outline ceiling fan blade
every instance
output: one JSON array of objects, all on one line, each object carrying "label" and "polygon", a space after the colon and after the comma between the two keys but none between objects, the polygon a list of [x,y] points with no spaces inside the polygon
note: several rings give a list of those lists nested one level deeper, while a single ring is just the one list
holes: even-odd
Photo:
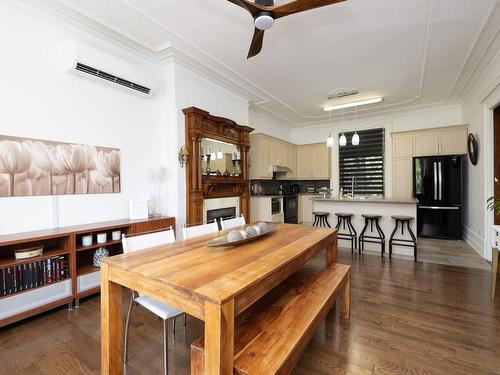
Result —
[{"label": "ceiling fan blade", "polygon": [[347,0],[296,0],[276,7],[272,10],[273,16],[275,19],[287,16],[292,14],[301,12],[321,7],[338,3],[346,1]]},{"label": "ceiling fan blade", "polygon": [[256,14],[257,14],[265,9],[265,7],[259,5],[247,0],[227,0],[230,2],[248,11],[254,18]]},{"label": "ceiling fan blade", "polygon": [[254,34],[252,40],[248,54],[247,59],[248,59],[256,55],[261,51],[263,43],[264,34],[264,30],[262,30],[255,28]]}]

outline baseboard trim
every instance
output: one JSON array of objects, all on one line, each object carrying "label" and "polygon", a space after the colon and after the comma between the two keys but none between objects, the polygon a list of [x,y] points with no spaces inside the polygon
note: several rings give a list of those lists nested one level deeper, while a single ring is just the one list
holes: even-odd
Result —
[{"label": "baseboard trim", "polygon": [[466,243],[470,246],[483,258],[485,258],[484,255],[484,237],[481,236],[476,232],[470,228],[465,225],[463,227],[464,238],[463,238]]}]

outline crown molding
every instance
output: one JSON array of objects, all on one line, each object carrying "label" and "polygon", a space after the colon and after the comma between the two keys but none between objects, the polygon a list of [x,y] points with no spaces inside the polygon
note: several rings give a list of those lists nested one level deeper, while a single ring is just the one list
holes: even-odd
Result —
[{"label": "crown molding", "polygon": [[485,12],[479,29],[468,52],[466,59],[451,91],[448,100],[454,102],[463,103],[468,94],[468,90],[474,83],[473,77],[477,77],[479,68],[481,66],[487,65],[492,58],[491,50],[497,51],[494,46],[499,44],[498,37],[500,29],[500,8],[498,0],[491,0]]}]

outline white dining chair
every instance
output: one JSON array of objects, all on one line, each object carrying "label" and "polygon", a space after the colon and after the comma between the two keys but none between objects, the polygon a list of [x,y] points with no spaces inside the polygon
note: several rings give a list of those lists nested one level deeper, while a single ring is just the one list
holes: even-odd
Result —
[{"label": "white dining chair", "polygon": [[225,220],[221,220],[221,226],[222,230],[229,229],[242,226],[246,224],[245,218],[242,214],[240,217],[238,217],[230,219]]},{"label": "white dining chair", "polygon": [[[163,359],[164,369],[163,373],[168,375],[168,324],[170,320],[173,326],[171,335],[175,335],[175,318],[180,315],[184,314],[184,327],[186,324],[186,315],[182,312],[166,304],[137,292],[132,290],[132,293],[127,313],[125,329],[124,346],[124,353],[123,360],[126,364],[128,360],[128,338],[130,321],[133,305],[140,305],[156,315],[163,320],[163,342],[164,348]],[[122,240],[123,251],[125,254],[144,250],[153,247],[175,242],[175,235],[171,226],[169,230],[161,231],[128,237],[123,233]]]},{"label": "white dining chair", "polygon": [[215,221],[211,223],[187,227],[185,225],[182,229],[183,237],[186,240],[194,237],[208,234],[213,233],[219,231],[218,225],[216,221]]}]

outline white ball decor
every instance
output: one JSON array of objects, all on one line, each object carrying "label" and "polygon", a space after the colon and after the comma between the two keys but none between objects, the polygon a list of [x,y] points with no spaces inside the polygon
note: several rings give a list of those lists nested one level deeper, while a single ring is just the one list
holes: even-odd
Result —
[{"label": "white ball decor", "polygon": [[241,240],[242,239],[243,239],[242,235],[239,230],[232,230],[227,234],[227,238],[228,242],[232,242]]},{"label": "white ball decor", "polygon": [[257,235],[258,234],[254,227],[252,226],[250,226],[245,228],[247,235],[247,237],[252,237]]},{"label": "white ball decor", "polygon": [[263,222],[260,222],[256,225],[258,225],[261,231],[261,233],[265,233],[268,229],[268,227],[267,223]]}]

